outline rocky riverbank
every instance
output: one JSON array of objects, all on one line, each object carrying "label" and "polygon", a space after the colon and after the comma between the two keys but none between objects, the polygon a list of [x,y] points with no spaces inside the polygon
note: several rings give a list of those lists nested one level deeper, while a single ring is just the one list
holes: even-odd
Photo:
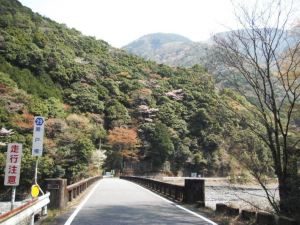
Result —
[{"label": "rocky riverbank", "polygon": [[[227,178],[205,178],[205,196],[206,206],[215,209],[217,203],[222,203],[240,208],[247,209],[258,209],[268,211],[272,211],[271,207],[268,201],[267,196],[265,192],[259,184],[255,184],[254,182],[246,184],[236,184],[230,183]],[[164,182],[171,183],[180,185],[184,185],[184,177],[176,177],[172,178],[168,177],[159,178]],[[271,193],[271,197],[277,199],[279,198],[278,193],[278,185],[274,182],[267,186],[270,193]]]}]

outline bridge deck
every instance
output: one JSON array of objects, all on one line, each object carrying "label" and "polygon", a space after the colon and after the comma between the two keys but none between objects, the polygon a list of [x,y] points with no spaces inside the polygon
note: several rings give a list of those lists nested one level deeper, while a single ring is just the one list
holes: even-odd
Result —
[{"label": "bridge deck", "polygon": [[118,179],[102,179],[95,187],[85,203],[81,204],[69,219],[64,225],[95,225],[99,224],[104,225],[118,225],[125,224],[129,225],[136,224],[140,225],[161,224],[170,224],[174,225],[179,224],[186,224],[209,225],[214,224],[213,222],[207,221],[200,216],[194,215],[182,209],[178,208],[175,204],[168,201],[133,183]]}]

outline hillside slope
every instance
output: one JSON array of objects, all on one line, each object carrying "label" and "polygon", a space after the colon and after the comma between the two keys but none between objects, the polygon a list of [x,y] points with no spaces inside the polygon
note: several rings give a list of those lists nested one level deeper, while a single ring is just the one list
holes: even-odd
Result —
[{"label": "hillside slope", "polygon": [[[204,42],[194,42],[185,37],[177,34],[163,33],[155,33],[146,35],[139,38],[121,48],[130,53],[142,57],[147,60],[151,60],[156,62],[165,64],[170,66],[174,66],[191,67],[197,64],[203,65],[210,70],[210,72],[214,73],[213,67],[210,65],[215,59],[214,55],[213,40],[215,37],[220,38],[225,38],[231,34],[231,31],[217,33],[212,37],[208,40]],[[294,36],[294,32],[287,31],[284,35],[287,35],[288,39],[288,43],[283,43],[278,47],[278,51],[284,52],[288,44],[292,45],[295,44],[297,39]],[[271,32],[275,32],[275,29],[271,29],[270,28]],[[242,33],[247,31],[240,30]],[[211,59],[213,56],[214,60]]]},{"label": "hillside slope", "polygon": [[158,33],[146,35],[130,43],[122,48],[123,49],[128,52],[142,57],[147,60],[152,60],[158,63],[162,63],[171,66],[177,66],[190,67],[196,64],[202,64],[203,66],[204,58],[202,58],[206,55],[206,51],[209,47],[206,43],[194,42],[185,37],[176,34]]},{"label": "hillside slope", "polygon": [[[227,91],[217,94],[211,77],[200,65],[189,68],[172,68],[164,65],[160,65],[126,53],[125,51],[113,48],[104,41],[82,35],[79,31],[72,29],[41,16],[24,7],[17,0],[0,0],[1,11],[0,24],[0,128],[13,129],[13,134],[0,136],[0,167],[3,172],[6,143],[19,142],[24,144],[24,154],[22,162],[22,187],[24,191],[32,183],[34,160],[31,156],[32,130],[33,118],[36,114],[46,117],[46,130],[44,146],[44,154],[41,160],[39,178],[54,177],[63,177],[73,182],[89,175],[98,173],[105,157],[103,151],[97,151],[100,142],[106,156],[105,168],[128,172],[142,173],[162,171],[175,174],[180,170],[186,173],[207,171],[208,175],[226,175],[233,171],[234,165],[229,153],[229,137],[239,124],[225,100],[228,96],[236,96],[233,92]],[[190,41],[180,37],[173,41]],[[243,99],[236,97],[237,102]]]}]

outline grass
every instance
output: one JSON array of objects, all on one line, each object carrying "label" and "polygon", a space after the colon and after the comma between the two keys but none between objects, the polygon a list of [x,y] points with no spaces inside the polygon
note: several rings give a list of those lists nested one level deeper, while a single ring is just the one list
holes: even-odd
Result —
[{"label": "grass", "polygon": [[207,207],[201,207],[199,208],[195,205],[184,204],[184,208],[185,207],[204,216],[213,221],[219,225],[254,225],[255,223],[255,221],[249,221],[241,220],[238,216],[234,217],[233,216],[229,216],[225,214],[218,213],[212,209]]},{"label": "grass", "polygon": [[57,216],[61,215],[63,212],[63,210],[53,209],[48,209],[48,213],[46,218],[41,221],[41,225],[50,225],[55,220]]}]

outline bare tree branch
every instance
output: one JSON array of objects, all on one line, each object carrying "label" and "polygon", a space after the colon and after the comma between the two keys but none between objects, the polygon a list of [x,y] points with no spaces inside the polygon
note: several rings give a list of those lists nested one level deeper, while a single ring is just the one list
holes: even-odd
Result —
[{"label": "bare tree branch", "polygon": [[[235,16],[240,28],[237,30],[233,30],[225,35],[215,37],[216,48],[219,55],[219,60],[231,70],[240,75],[247,84],[246,87],[239,87],[235,88],[252,104],[242,106],[256,118],[259,118],[260,123],[264,126],[264,129],[257,129],[256,124],[250,121],[246,121],[248,128],[268,146],[268,150],[272,154],[274,167],[279,183],[279,190],[282,204],[279,208],[275,201],[268,194],[265,186],[260,179],[260,174],[253,174],[266,192],[269,201],[276,212],[285,211],[283,204],[283,198],[288,198],[290,188],[287,180],[293,172],[291,163],[294,163],[294,158],[300,156],[293,150],[299,142],[300,136],[294,126],[296,107],[300,106],[300,34],[293,39],[291,31],[287,29],[289,24],[293,7],[293,2],[288,5],[283,0],[271,0],[262,6],[260,1],[256,1],[253,8],[243,5],[235,5]],[[241,112],[233,112],[238,115]]]}]

